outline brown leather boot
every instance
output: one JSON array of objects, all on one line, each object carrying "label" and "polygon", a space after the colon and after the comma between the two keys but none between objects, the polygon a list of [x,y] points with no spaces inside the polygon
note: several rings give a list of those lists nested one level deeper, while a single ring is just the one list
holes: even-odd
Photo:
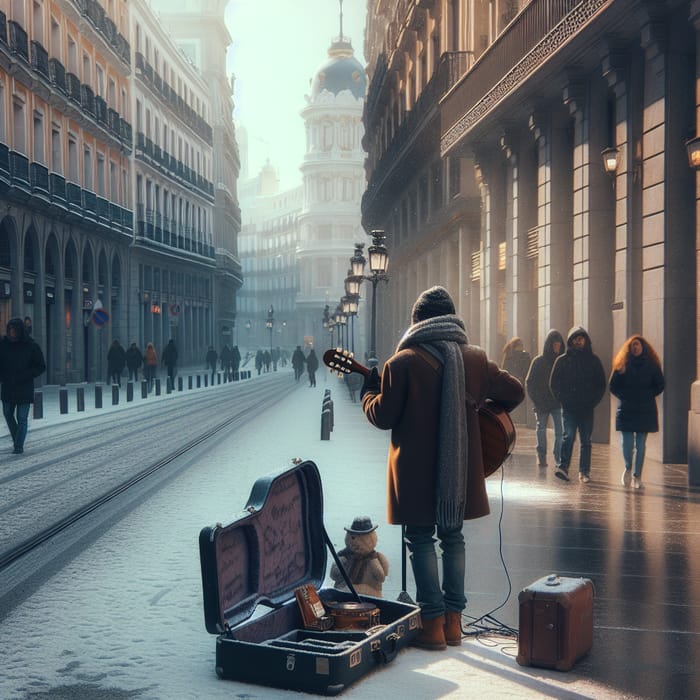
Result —
[{"label": "brown leather boot", "polygon": [[413,646],[428,650],[433,650],[437,651],[446,649],[445,633],[444,629],[445,621],[445,616],[441,614],[438,618],[422,619],[422,628],[418,635],[413,641]]},{"label": "brown leather boot", "polygon": [[446,613],[446,618],[444,632],[447,645],[454,646],[460,646],[462,643],[461,612],[459,612],[448,610]]}]

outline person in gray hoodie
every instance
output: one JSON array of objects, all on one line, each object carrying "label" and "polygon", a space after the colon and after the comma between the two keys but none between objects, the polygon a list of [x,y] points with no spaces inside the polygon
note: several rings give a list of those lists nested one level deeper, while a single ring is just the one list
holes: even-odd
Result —
[{"label": "person in gray hoodie", "polygon": [[549,381],[554,362],[564,351],[565,343],[562,335],[557,329],[550,329],[544,342],[542,353],[534,358],[529,368],[525,381],[527,392],[533,405],[536,418],[536,448],[538,459],[538,466],[547,468],[547,425],[551,416],[554,432],[553,454],[555,462],[555,468],[559,468],[561,461],[561,449],[563,429],[561,403],[552,395],[549,385]]},{"label": "person in gray hoodie", "polygon": [[580,443],[579,481],[587,484],[590,480],[591,456],[591,440],[593,431],[595,406],[601,401],[607,387],[607,379],[600,359],[593,352],[590,338],[584,327],[578,326],[569,330],[566,352],[557,358],[554,364],[550,378],[550,390],[554,397],[562,405],[563,433],[560,465],[554,474],[562,480],[569,481],[568,472],[572,454],[574,440],[578,431]]}]

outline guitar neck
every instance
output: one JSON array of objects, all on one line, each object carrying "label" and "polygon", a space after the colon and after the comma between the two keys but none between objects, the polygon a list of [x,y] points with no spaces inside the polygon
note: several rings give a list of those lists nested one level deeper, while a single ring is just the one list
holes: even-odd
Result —
[{"label": "guitar neck", "polygon": [[370,374],[370,369],[355,360],[348,351],[340,349],[331,349],[326,351],[323,356],[323,361],[332,371],[336,371],[340,374],[346,374],[357,373],[366,376]]}]

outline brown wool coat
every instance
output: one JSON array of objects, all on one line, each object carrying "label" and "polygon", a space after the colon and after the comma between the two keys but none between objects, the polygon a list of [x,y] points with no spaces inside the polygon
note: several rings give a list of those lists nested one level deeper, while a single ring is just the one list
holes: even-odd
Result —
[{"label": "brown wool coat", "polygon": [[[435,475],[442,375],[441,368],[436,370],[414,348],[407,348],[392,356],[383,367],[380,393],[368,391],[363,398],[363,409],[370,422],[378,428],[392,431],[388,459],[387,519],[389,523],[409,525],[434,525]],[[464,345],[463,350],[467,391],[478,404],[489,398],[501,403],[507,410],[513,410],[524,398],[524,390],[519,381],[487,358],[485,353],[480,347]],[[484,479],[478,416],[475,408],[467,405],[469,451],[466,505],[464,519],[478,518],[489,514],[489,506]]]}]

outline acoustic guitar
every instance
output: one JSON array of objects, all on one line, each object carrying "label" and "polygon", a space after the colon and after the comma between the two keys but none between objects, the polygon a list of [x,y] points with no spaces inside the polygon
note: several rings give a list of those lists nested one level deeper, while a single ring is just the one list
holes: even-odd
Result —
[{"label": "acoustic guitar", "polygon": [[[489,476],[499,469],[513,450],[515,445],[516,432],[509,414],[502,406],[491,400],[487,400],[477,408],[481,436],[482,454],[485,477]],[[340,376],[356,372],[366,377],[371,370],[358,362],[353,357],[348,351],[339,348],[327,350],[323,356],[323,363]]]}]

